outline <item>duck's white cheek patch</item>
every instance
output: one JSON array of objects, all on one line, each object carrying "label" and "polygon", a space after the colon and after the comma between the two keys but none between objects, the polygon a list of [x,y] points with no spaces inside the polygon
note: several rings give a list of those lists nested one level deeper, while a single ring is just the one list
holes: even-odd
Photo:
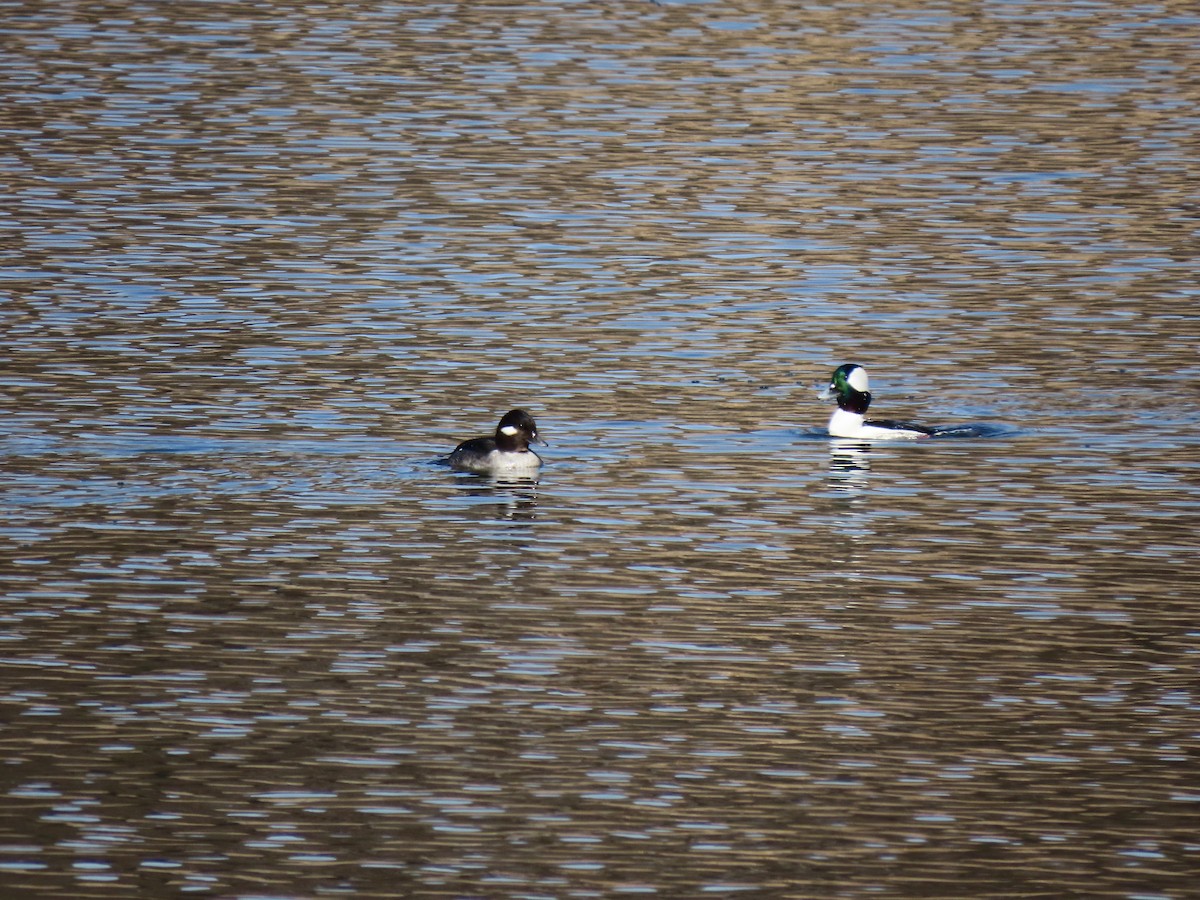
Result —
[{"label": "duck's white cheek patch", "polygon": [[863,392],[869,391],[869,382],[866,371],[860,368],[856,368],[850,374],[847,380],[850,387],[856,391]]},{"label": "duck's white cheek patch", "polygon": [[509,425],[511,426],[504,426],[499,430],[504,434],[510,436],[516,436],[519,432],[519,428]]}]

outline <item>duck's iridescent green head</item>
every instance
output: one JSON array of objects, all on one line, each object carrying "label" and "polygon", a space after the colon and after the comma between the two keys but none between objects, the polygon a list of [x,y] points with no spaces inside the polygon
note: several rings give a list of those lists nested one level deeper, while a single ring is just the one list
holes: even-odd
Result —
[{"label": "duck's iridescent green head", "polygon": [[871,400],[867,371],[857,364],[843,364],[834,370],[828,388],[820,395],[820,399],[828,401],[836,400],[840,408],[861,414],[866,412]]}]

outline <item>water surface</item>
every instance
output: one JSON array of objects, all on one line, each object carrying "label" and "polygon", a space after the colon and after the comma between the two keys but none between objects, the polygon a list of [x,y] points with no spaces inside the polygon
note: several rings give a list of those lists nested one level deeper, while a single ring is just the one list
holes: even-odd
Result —
[{"label": "water surface", "polygon": [[[13,896],[418,897],[788,896],[1185,898],[1200,866],[1195,607],[1200,490],[1196,220],[1200,17],[1184,3],[729,4],[664,2],[307,7],[115,2],[4,5],[0,315],[6,347],[2,402],[0,887]],[[864,447],[825,439],[817,389],[846,361],[868,366],[880,416],[996,425],[990,437]],[[551,443],[537,484],[500,485],[435,466],[435,458],[521,404]]]}]

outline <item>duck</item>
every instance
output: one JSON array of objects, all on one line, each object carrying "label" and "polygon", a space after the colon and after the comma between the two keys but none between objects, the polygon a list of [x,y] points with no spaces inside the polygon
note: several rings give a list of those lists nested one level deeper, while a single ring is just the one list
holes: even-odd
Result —
[{"label": "duck", "polygon": [[525,409],[513,409],[506,413],[498,423],[494,436],[473,438],[462,442],[448,455],[447,461],[452,468],[477,474],[531,477],[537,473],[542,463],[540,456],[529,448],[530,443],[546,444],[539,438],[535,419]]},{"label": "duck", "polygon": [[888,420],[866,420],[865,414],[871,402],[868,374],[862,366],[852,363],[839,365],[832,373],[830,385],[818,396],[823,401],[837,401],[837,408],[831,416],[828,425],[828,432],[831,437],[867,440],[917,440],[931,437],[936,433],[934,428],[907,422]]}]

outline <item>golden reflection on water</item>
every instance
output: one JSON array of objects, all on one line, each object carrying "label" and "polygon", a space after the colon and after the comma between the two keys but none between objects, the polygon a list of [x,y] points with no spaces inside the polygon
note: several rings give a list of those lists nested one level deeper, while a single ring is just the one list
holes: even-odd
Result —
[{"label": "golden reflection on water", "polygon": [[[274,8],[116,3],[11,9],[4,72],[4,292],[2,611],[4,815],[0,885],[13,894],[504,896],[756,894],[774,896],[1187,896],[1195,873],[1195,644],[1190,605],[1197,570],[1196,81],[1188,77],[1200,22],[1188,5],[732,5],[665,1],[661,4]],[[900,447],[830,444],[814,389],[834,364],[869,364],[880,415],[1002,426],[993,436]],[[433,460],[511,406],[529,407],[554,441],[537,485],[500,485],[448,473]]]}]

